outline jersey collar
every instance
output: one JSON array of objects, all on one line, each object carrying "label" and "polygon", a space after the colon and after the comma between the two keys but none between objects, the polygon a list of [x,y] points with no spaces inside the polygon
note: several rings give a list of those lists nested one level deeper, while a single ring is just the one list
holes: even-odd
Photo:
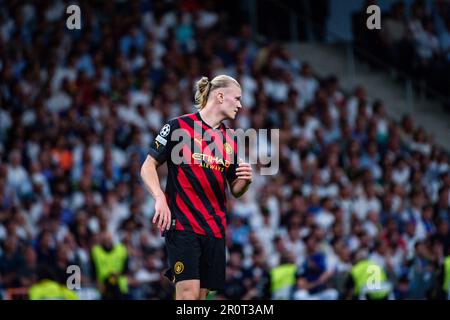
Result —
[{"label": "jersey collar", "polygon": [[223,122],[221,122],[218,128],[214,128],[212,127],[206,122],[202,119],[200,114],[201,113],[197,112],[195,114],[198,120],[202,122],[204,124],[210,129],[215,130],[219,130],[221,131],[225,129],[225,126]]}]

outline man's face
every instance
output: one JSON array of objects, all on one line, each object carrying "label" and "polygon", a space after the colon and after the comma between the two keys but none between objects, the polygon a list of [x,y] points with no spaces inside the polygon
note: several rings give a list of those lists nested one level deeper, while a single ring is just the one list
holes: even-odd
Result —
[{"label": "man's face", "polygon": [[217,95],[220,105],[221,112],[224,114],[227,119],[235,119],[237,113],[240,108],[242,108],[241,101],[241,88],[235,85],[231,85],[231,86],[219,89]]}]

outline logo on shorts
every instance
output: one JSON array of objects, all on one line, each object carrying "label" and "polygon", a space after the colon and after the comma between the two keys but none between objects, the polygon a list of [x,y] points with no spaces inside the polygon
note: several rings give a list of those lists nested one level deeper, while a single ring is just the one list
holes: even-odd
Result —
[{"label": "logo on shorts", "polygon": [[225,142],[224,144],[225,152],[228,154],[232,154],[233,150],[229,143]]},{"label": "logo on shorts", "polygon": [[179,261],[175,263],[174,270],[175,274],[181,274],[184,270],[184,264],[181,262]]}]

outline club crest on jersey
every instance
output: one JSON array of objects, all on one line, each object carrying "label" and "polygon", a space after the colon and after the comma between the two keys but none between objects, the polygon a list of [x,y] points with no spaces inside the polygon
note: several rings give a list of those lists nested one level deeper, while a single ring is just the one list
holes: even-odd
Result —
[{"label": "club crest on jersey", "polygon": [[225,141],[224,146],[225,152],[228,154],[232,154],[233,150],[230,144],[226,142]]}]

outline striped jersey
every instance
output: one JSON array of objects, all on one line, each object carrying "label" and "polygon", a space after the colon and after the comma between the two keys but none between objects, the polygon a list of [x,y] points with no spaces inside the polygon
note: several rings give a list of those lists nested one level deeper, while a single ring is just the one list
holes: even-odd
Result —
[{"label": "striped jersey", "polygon": [[171,229],[192,231],[197,234],[211,236],[224,239],[226,230],[227,198],[227,180],[230,184],[236,178],[237,160],[237,141],[233,131],[223,123],[216,129],[209,126],[197,112],[172,119],[165,124],[151,144],[149,154],[160,164],[167,162],[168,174],[165,194],[172,217]]}]

